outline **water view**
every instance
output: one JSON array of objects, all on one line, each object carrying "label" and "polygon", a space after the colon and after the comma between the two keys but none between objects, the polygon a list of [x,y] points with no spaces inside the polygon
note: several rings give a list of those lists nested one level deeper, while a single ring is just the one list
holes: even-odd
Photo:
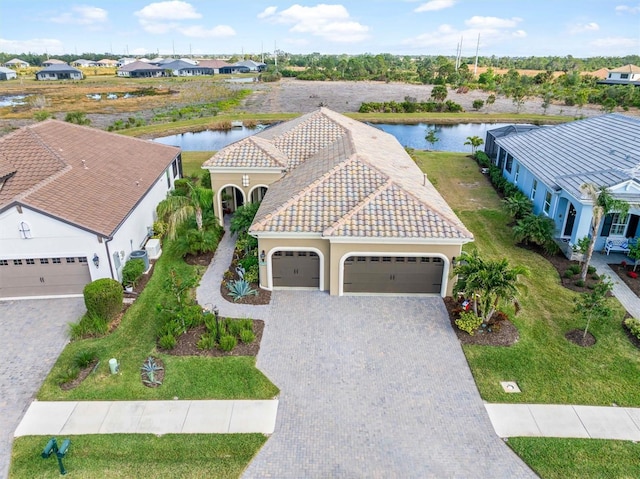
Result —
[{"label": "water view", "polygon": [[[464,144],[468,137],[475,136],[485,139],[487,130],[504,126],[504,123],[481,123],[477,124],[467,123],[451,125],[435,125],[423,123],[413,125],[403,124],[370,124],[396,137],[401,145],[417,149],[428,149],[440,151],[470,152],[470,146]],[[249,128],[244,127],[227,130],[209,130],[191,133],[186,133],[157,138],[154,141],[169,145],[177,146],[186,151],[217,151],[234,142],[259,132],[264,128]],[[434,145],[429,144],[425,139],[428,129],[435,129],[435,133],[438,140]]]}]

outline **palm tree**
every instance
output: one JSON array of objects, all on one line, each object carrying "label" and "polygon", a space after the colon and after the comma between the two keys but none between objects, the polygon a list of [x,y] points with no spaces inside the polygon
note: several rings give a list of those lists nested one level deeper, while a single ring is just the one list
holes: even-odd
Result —
[{"label": "palm tree", "polygon": [[591,183],[585,183],[580,188],[582,193],[588,197],[592,203],[591,239],[585,255],[581,273],[581,280],[585,281],[588,273],[588,269],[594,249],[599,227],[603,217],[610,213],[617,212],[624,216],[628,214],[629,208],[629,204],[622,200],[615,199],[605,186],[598,187]]},{"label": "palm tree", "polygon": [[510,267],[507,259],[493,260],[485,260],[481,258],[476,250],[470,254],[463,251],[459,264],[455,266],[453,270],[459,277],[454,289],[456,293],[463,291],[467,294],[472,293],[474,312],[486,322],[492,317],[501,302],[515,299],[519,284],[519,275],[528,275],[528,270],[521,266]]},{"label": "palm tree", "polygon": [[182,225],[190,218],[195,216],[196,224],[199,231],[203,230],[203,210],[212,208],[213,198],[213,192],[211,189],[194,186],[191,182],[187,182],[189,192],[187,196],[169,196],[159,204],[157,208],[158,216],[167,222],[168,226],[167,232],[169,239],[175,239],[177,230]]},{"label": "palm tree", "polygon": [[472,155],[474,155],[476,151],[477,148],[483,144],[484,144],[484,142],[480,137],[476,136],[469,136],[471,137],[467,137],[467,141],[463,144],[466,145],[470,145],[472,148]]}]

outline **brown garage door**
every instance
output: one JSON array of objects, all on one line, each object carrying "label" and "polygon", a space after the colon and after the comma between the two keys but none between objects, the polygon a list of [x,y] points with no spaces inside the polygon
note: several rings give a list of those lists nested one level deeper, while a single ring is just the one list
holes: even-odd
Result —
[{"label": "brown garage door", "polygon": [[272,256],[273,287],[319,287],[319,258],[316,253],[309,251],[277,251]]},{"label": "brown garage door", "polygon": [[81,294],[85,285],[91,281],[90,273],[86,257],[63,257],[59,258],[34,258],[12,259],[0,259],[0,297],[14,297],[77,294]]},{"label": "brown garage door", "polygon": [[401,294],[406,293],[440,293],[442,284],[444,264],[443,259],[433,257],[353,256],[346,259],[344,265],[344,292],[391,293]]}]

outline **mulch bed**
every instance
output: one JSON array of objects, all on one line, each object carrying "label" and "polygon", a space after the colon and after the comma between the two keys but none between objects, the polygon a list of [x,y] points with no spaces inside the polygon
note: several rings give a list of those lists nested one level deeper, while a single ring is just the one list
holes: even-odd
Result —
[{"label": "mulch bed", "polygon": [[63,390],[67,391],[75,388],[79,386],[94,370],[100,361],[96,358],[86,367],[82,369],[79,373],[77,378],[73,380],[66,383],[61,384],[60,387]]},{"label": "mulch bed", "polygon": [[636,348],[640,349],[640,339],[633,335],[626,325],[625,326],[624,320],[631,317],[631,315],[627,313],[626,312],[625,316],[622,321],[622,327],[630,341]]},{"label": "mulch bed", "polygon": [[188,254],[183,258],[186,263],[190,265],[197,266],[209,266],[215,254],[215,250],[214,252],[206,252],[196,255],[192,255]]},{"label": "mulch bed", "polygon": [[163,368],[155,372],[155,379],[158,383],[153,383],[145,382],[147,379],[146,374],[141,370],[140,376],[142,384],[147,387],[151,388],[155,388],[161,386],[164,380],[165,374],[164,364],[161,359],[156,357],[152,357],[158,367]]},{"label": "mulch bed", "polygon": [[636,296],[640,297],[640,268],[636,268],[639,278],[631,278],[627,273],[633,271],[633,265],[629,265],[623,266],[620,264],[615,263],[613,264],[609,264],[610,268],[616,273],[620,280],[626,284],[632,291]]},{"label": "mulch bed", "polygon": [[260,320],[253,320],[253,331],[255,335],[255,340],[249,344],[245,344],[239,341],[237,345],[232,351],[228,352],[223,351],[216,348],[208,350],[202,350],[197,347],[197,343],[201,336],[207,332],[206,328],[204,325],[193,328],[180,336],[177,340],[176,347],[171,350],[166,350],[159,348],[159,351],[169,355],[180,356],[202,356],[213,357],[236,356],[257,356],[260,348],[260,344],[264,328],[264,321]]},{"label": "mulch bed", "polygon": [[453,298],[449,296],[444,298],[445,305],[449,314],[449,318],[453,329],[461,344],[485,345],[490,346],[510,346],[516,343],[519,339],[519,334],[517,329],[513,323],[506,319],[498,322],[492,325],[491,332],[481,329],[473,335],[459,329],[455,323],[458,318],[456,311],[460,307],[460,303]]},{"label": "mulch bed", "polygon": [[229,294],[228,288],[225,285],[226,281],[233,280],[239,280],[240,278],[236,271],[238,264],[236,258],[238,257],[238,253],[236,252],[227,273],[225,276],[229,278],[221,282],[220,289],[220,293],[224,299],[232,303],[252,305],[265,305],[270,303],[271,297],[271,291],[260,288],[258,283],[250,283],[251,288],[257,291],[257,295],[250,295],[235,301]]},{"label": "mulch bed", "polygon": [[596,343],[596,339],[591,333],[587,332],[586,336],[584,336],[584,330],[578,329],[573,329],[565,334],[565,338],[575,344],[582,347],[591,347]]}]

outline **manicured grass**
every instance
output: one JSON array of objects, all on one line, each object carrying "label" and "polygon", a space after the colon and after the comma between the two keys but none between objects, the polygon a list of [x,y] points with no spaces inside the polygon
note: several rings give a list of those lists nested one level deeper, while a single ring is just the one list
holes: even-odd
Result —
[{"label": "manicured grass", "polygon": [[505,113],[464,112],[456,113],[430,113],[421,112],[417,113],[349,113],[346,115],[360,121],[378,123],[421,123],[444,124],[473,123],[519,123],[552,124],[561,123],[573,120],[574,118],[570,116],[560,116],[533,114]]},{"label": "manicured grass", "polygon": [[508,439],[508,445],[543,479],[602,479],[606,478],[627,479],[634,479],[640,476],[640,444],[629,441],[620,441],[589,439],[541,438],[517,437]]},{"label": "manicured grass", "polygon": [[[478,248],[483,255],[494,258],[507,257],[512,264],[523,265],[529,269],[531,276],[523,279],[524,287],[519,297],[522,310],[512,319],[520,334],[519,343],[509,347],[464,346],[464,351],[483,399],[490,402],[514,402],[578,404],[636,406],[640,405],[640,391],[637,387],[637,379],[640,372],[640,352],[631,344],[621,326],[624,310],[615,298],[609,299],[617,314],[610,321],[593,321],[589,331],[596,336],[597,343],[589,348],[582,348],[565,339],[564,334],[571,329],[584,328],[584,324],[573,312],[573,301],[577,294],[561,286],[559,277],[554,267],[543,257],[526,249],[515,246],[509,225],[511,218],[500,208],[500,201],[486,177],[482,175],[474,161],[465,154],[422,152],[414,152],[418,163],[475,237],[475,242],[465,248]],[[522,394],[507,394],[502,391],[499,381],[518,381]]]},{"label": "manicured grass", "polygon": [[[112,435],[92,435],[70,436],[71,446],[63,462],[69,477],[89,479],[128,478],[213,478],[226,479],[239,477],[253,457],[266,441],[266,437],[260,434],[208,435],[194,434],[161,436],[116,434]],[[61,478],[55,455],[45,460],[39,456],[49,437],[43,436],[18,437],[14,442],[9,477],[13,479],[42,478]],[[58,438],[59,443],[68,436]]]},{"label": "manicured grass", "polygon": [[[114,332],[103,338],[79,340],[70,343],[61,354],[38,394],[39,400],[103,400],[168,399],[175,397],[182,399],[268,399],[277,395],[278,390],[255,366],[255,357],[226,357],[222,358],[178,357],[157,353],[155,339],[159,324],[155,313],[157,305],[162,305],[167,299],[163,286],[164,279],[172,267],[177,270],[193,268],[180,260],[171,257],[165,252],[156,263],[153,276],[137,300],[127,311],[121,323]],[[58,374],[68,368],[77,352],[83,350],[94,350],[101,361],[98,369],[73,390],[62,391],[55,380]],[[165,379],[163,385],[157,388],[148,388],[142,385],[140,378],[140,368],[143,362],[151,354],[159,356],[165,362]],[[115,357],[120,363],[120,373],[111,376],[107,361]]]},{"label": "manicured grass", "polygon": [[214,155],[216,151],[182,151],[182,157],[183,173],[185,177],[192,176],[200,177],[205,170],[201,169],[202,164]]}]

